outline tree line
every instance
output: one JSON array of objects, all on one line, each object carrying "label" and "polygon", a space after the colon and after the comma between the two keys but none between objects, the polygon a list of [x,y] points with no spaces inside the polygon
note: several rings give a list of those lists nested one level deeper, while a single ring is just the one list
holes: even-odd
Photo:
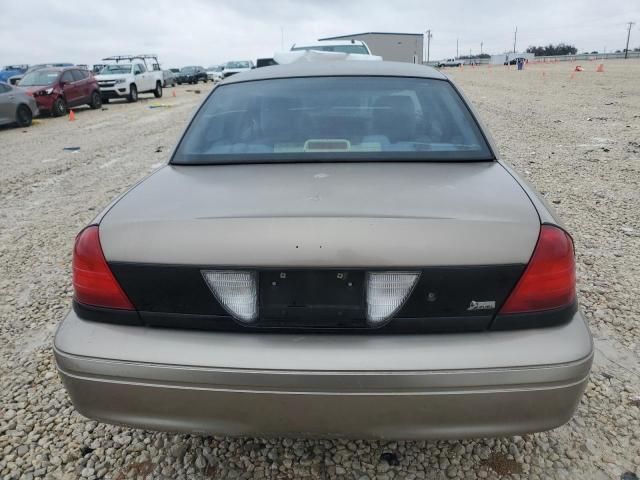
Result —
[{"label": "tree line", "polygon": [[546,46],[529,46],[526,50],[527,53],[532,53],[536,56],[542,56],[565,55],[573,55],[577,53],[578,49],[573,45],[562,43],[556,45],[550,44]]}]

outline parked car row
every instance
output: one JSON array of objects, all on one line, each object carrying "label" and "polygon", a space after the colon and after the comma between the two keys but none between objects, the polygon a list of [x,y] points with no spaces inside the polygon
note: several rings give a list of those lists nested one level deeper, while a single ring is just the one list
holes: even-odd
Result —
[{"label": "parked car row", "polygon": [[0,71],[0,125],[13,124],[23,127],[31,125],[33,117],[42,114],[48,114],[55,117],[65,115],[70,109],[83,105],[96,109],[113,99],[125,99],[130,102],[137,102],[139,93],[152,93],[157,99],[163,95],[163,86],[176,84],[171,71],[162,71],[156,55],[128,55],[104,58],[105,64],[96,64],[90,71],[88,65],[74,65],[70,63],[40,64],[29,67],[25,65],[9,66]]},{"label": "parked car row", "polygon": [[95,109],[100,108],[102,104],[100,89],[94,76],[87,70],[76,67],[51,67],[38,69],[25,73],[18,86],[7,83],[0,83],[0,125],[15,123],[22,128],[31,125],[33,117],[42,114],[49,114],[56,117],[66,114],[68,109],[86,104]]},{"label": "parked car row", "polygon": [[196,84],[200,82],[206,83],[210,81],[215,83],[234,74],[253,69],[255,66],[254,62],[250,60],[236,60],[227,62],[225,64],[212,66],[206,69],[201,66],[186,66],[179,69],[175,68],[165,71],[165,86],[172,84]]},{"label": "parked car row", "polygon": [[[252,60],[234,60],[206,69],[201,66],[188,66],[161,70],[157,55],[146,54],[142,55],[124,55],[108,57],[91,66],[63,62],[32,65],[12,65],[4,67],[0,72],[1,89],[0,94],[0,124],[15,123],[23,127],[30,125],[33,117],[42,114],[49,114],[54,117],[65,115],[69,109],[85,104],[95,109],[114,99],[125,99],[129,102],[136,102],[140,93],[152,93],[157,99],[163,96],[163,88],[186,84],[217,82],[241,72],[249,71],[256,67]],[[325,47],[333,51],[341,51],[337,41],[328,46],[324,45],[294,46],[291,50],[321,50]],[[346,47],[363,49],[369,54],[367,44],[350,42]],[[274,64],[274,59],[267,59],[266,65]],[[348,50],[350,54],[356,51]]]}]

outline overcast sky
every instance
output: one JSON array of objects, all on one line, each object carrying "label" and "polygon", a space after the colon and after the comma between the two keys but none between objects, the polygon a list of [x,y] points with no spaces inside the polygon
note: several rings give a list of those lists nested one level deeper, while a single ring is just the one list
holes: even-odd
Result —
[{"label": "overcast sky", "polygon": [[235,59],[252,59],[270,57],[284,46],[328,36],[375,31],[422,33],[427,29],[432,30],[431,59],[455,56],[458,37],[460,54],[479,53],[481,41],[485,53],[499,53],[512,49],[514,27],[518,27],[518,51],[532,45],[564,42],[575,44],[580,51],[624,49],[627,21],[636,21],[631,34],[631,48],[640,46],[640,0],[482,0],[437,0],[159,0],[149,1],[127,0],[90,1],[84,0],[0,0],[0,64],[65,61],[92,64],[109,55],[133,53],[157,53],[164,68],[194,64],[207,66]]}]

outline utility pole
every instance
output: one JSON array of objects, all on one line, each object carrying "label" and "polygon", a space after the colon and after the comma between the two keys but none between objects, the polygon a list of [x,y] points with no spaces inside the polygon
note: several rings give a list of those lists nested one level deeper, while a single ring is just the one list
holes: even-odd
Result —
[{"label": "utility pole", "polygon": [[456,42],[456,59],[459,58],[459,41],[457,37]]},{"label": "utility pole", "polygon": [[515,28],[514,36],[514,40],[513,53],[516,53],[516,49],[517,35],[517,25]]},{"label": "utility pole", "polygon": [[628,27],[628,31],[626,43],[625,54],[624,58],[627,59],[628,55],[629,46],[630,36],[631,29],[635,22],[629,22],[627,23]]},{"label": "utility pole", "polygon": [[426,31],[427,45],[427,50],[426,61],[428,64],[430,57],[430,41],[432,37],[431,31],[430,29]]},{"label": "utility pole", "polygon": [[483,43],[481,40],[480,45],[480,55],[484,54],[483,53]]}]

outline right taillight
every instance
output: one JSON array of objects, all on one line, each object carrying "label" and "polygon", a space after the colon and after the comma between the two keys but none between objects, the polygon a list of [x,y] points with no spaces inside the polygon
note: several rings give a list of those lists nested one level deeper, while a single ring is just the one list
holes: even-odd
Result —
[{"label": "right taillight", "polygon": [[135,309],[115,278],[106,261],[101,247],[98,226],[93,225],[84,229],[77,237],[74,248],[72,266],[74,294],[74,299],[81,304],[98,307],[128,310]]},{"label": "right taillight", "polygon": [[575,266],[574,249],[572,239],[564,230],[552,225],[542,225],[538,241],[531,259],[522,276],[500,310],[500,314],[528,313],[555,309],[570,306],[575,302],[576,295],[575,282]]}]

